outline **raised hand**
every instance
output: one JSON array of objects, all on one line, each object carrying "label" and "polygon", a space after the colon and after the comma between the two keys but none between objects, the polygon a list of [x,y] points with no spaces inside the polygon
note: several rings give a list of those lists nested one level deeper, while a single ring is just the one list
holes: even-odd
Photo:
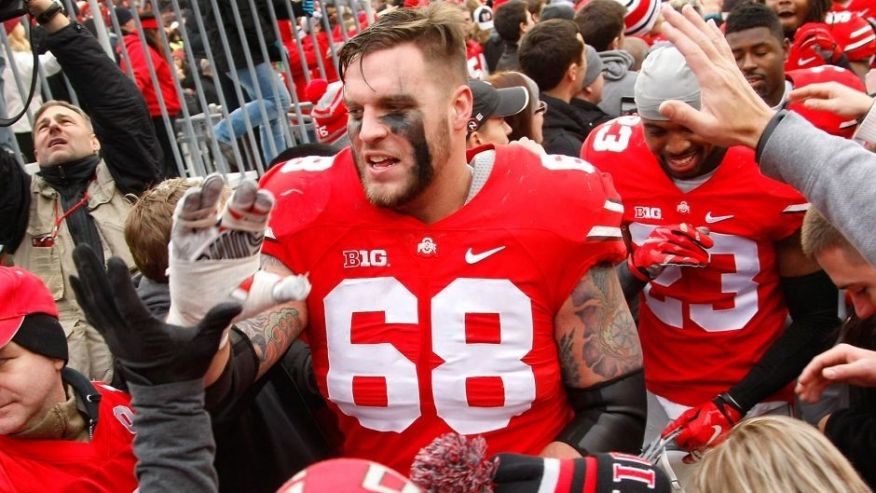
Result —
[{"label": "raised hand", "polygon": [[121,364],[126,378],[133,383],[144,385],[155,385],[193,380],[203,377],[218,348],[222,332],[241,311],[241,304],[230,302],[222,303],[207,311],[203,319],[190,326],[180,326],[169,324],[154,317],[139,299],[132,284],[127,266],[117,257],[110,258],[106,270],[88,245],[79,245],[72,254],[79,275],[70,278],[75,295],[88,320],[104,337],[112,353]]},{"label": "raised hand", "polygon": [[696,76],[701,88],[701,109],[697,110],[679,101],[667,101],[661,104],[660,112],[672,121],[685,127],[697,134],[720,146],[744,145],[754,149],[774,113],[750,86],[736,65],[735,59],[723,35],[713,21],[706,22],[691,6],[685,6],[681,14],[665,3],[662,11],[665,20],[663,32],[685,57],[688,65]]},{"label": "raised hand", "polygon": [[187,191],[176,207],[169,254],[169,280],[171,295],[171,306],[167,322],[185,325],[200,319],[212,303],[232,296],[243,303],[243,311],[234,321],[248,319],[277,304],[305,299],[311,287],[305,276],[283,277],[259,270],[261,248],[274,199],[270,192],[258,189],[254,181],[244,179],[230,198],[220,215],[220,201],[225,189],[225,183],[220,174],[208,176],[203,185]]},{"label": "raised hand", "polygon": [[825,82],[823,83],[811,84],[792,91],[790,95],[790,103],[796,103],[802,101],[804,106],[811,109],[828,111],[838,115],[859,118],[867,114],[873,103],[874,99],[862,92],[837,82]]}]

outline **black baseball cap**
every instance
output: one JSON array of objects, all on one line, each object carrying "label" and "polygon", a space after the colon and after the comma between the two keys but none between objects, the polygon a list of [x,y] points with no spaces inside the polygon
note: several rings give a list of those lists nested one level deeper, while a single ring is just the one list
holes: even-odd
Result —
[{"label": "black baseball cap", "polygon": [[504,88],[497,88],[490,83],[478,80],[470,80],[468,84],[473,94],[473,105],[472,114],[468,124],[468,133],[478,130],[487,119],[495,117],[505,117],[515,115],[524,110],[529,105],[529,94],[526,88],[519,86]]}]

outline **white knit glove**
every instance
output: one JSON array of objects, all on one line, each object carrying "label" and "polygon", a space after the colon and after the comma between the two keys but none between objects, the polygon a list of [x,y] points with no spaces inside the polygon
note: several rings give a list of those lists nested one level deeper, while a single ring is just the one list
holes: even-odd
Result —
[{"label": "white knit glove", "polygon": [[[311,289],[307,277],[294,275],[285,277],[259,270],[261,248],[270,212],[274,205],[274,198],[269,191],[259,189],[253,180],[244,180],[234,192],[220,215],[218,206],[226,183],[220,174],[212,174],[206,178],[202,186],[189,189],[179,201],[175,210],[169,250],[169,263],[168,272],[171,300],[167,322],[188,327],[197,324],[212,306],[231,297],[243,303],[243,311],[232,322],[246,320],[277,304],[305,299]],[[219,348],[229,341],[227,328]]]}]

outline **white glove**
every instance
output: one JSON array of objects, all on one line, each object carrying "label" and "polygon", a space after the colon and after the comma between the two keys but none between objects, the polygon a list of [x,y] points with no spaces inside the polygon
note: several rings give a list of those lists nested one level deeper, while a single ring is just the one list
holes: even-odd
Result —
[{"label": "white glove", "polygon": [[[270,192],[258,189],[254,181],[244,179],[228,201],[220,217],[218,208],[226,184],[221,175],[214,174],[207,177],[202,186],[189,189],[176,206],[169,250],[169,266],[168,270],[171,304],[167,321],[176,325],[190,326],[198,323],[212,306],[232,296],[243,303],[243,311],[232,322],[246,320],[277,304],[305,299],[311,287],[305,276],[282,276],[259,271],[260,252],[270,212],[275,201]],[[219,348],[227,344],[228,334],[227,328]]]}]

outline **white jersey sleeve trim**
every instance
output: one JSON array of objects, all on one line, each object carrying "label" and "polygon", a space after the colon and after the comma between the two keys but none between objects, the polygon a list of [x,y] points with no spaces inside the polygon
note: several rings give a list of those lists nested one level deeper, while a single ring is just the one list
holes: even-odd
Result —
[{"label": "white jersey sleeve trim", "polygon": [[599,226],[593,226],[589,233],[587,235],[588,238],[599,237],[613,237],[622,238],[621,229],[617,227]]},{"label": "white jersey sleeve trim", "polygon": [[607,210],[618,213],[623,213],[624,209],[623,204],[609,200],[606,200],[603,207]]},{"label": "white jersey sleeve trim", "polygon": [[806,212],[810,207],[810,203],[806,203],[802,204],[793,204],[783,209],[782,213],[793,213]]}]

